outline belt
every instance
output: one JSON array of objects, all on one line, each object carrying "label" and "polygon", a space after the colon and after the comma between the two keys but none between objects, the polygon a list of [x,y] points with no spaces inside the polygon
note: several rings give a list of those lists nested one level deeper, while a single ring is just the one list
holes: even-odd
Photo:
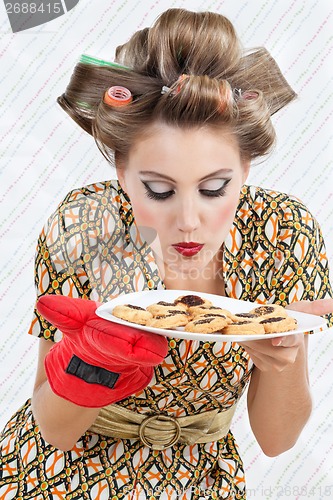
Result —
[{"label": "belt", "polygon": [[112,405],[102,408],[97,418],[94,423],[88,430],[95,433],[111,437],[123,439],[140,439],[144,445],[154,450],[163,450],[172,446],[178,442],[184,443],[190,445],[197,443],[204,443],[217,441],[225,437],[229,430],[234,413],[236,408],[236,404],[221,413],[218,409],[187,416],[173,417],[162,413],[154,414],[141,414],[127,409],[113,403]]}]

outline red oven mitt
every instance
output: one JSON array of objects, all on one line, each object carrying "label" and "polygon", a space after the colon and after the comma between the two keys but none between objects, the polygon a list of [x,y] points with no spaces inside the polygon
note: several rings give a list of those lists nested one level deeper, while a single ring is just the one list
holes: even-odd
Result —
[{"label": "red oven mitt", "polygon": [[45,369],[51,388],[55,394],[80,406],[87,407],[102,407],[119,401],[141,390],[147,386],[152,378],[154,367],[162,362],[167,353],[168,343],[165,337],[141,330],[110,322],[97,316],[95,312],[97,307],[94,301],[86,300],[58,295],[47,295],[41,297],[37,303],[37,309],[40,314],[63,333],[63,339],[52,347],[45,359]]}]

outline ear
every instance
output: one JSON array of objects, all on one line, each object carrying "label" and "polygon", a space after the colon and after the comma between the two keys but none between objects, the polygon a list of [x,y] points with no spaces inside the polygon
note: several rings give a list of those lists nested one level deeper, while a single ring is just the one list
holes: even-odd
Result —
[{"label": "ear", "polygon": [[244,159],[243,161],[242,159],[242,164],[243,174],[242,181],[244,185],[248,177],[250,169],[251,160],[249,159]]}]

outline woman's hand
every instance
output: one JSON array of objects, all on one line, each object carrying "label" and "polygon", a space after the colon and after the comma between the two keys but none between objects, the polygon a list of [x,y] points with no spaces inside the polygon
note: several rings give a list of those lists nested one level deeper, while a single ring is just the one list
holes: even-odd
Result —
[{"label": "woman's hand", "polygon": [[[239,342],[247,351],[257,368],[262,371],[275,371],[280,372],[291,366],[295,361],[300,348],[304,345],[305,338],[303,333],[298,334],[278,337],[271,339],[245,342]],[[320,299],[313,301],[300,301],[287,305],[286,309],[322,316],[333,312],[333,299]]]},{"label": "woman's hand", "polygon": [[260,371],[267,372],[271,371],[280,372],[294,364],[300,347],[304,345],[304,336],[303,332],[298,334],[278,337],[271,339],[256,340],[240,342],[239,344],[246,350],[255,365]]},{"label": "woman's hand", "polygon": [[[255,365],[251,378],[248,394],[248,408],[251,427],[263,451],[269,456],[276,456],[292,447],[296,441],[311,413],[312,405],[309,385],[307,363],[307,342],[309,335],[300,334],[282,335],[278,338],[244,342],[239,343],[247,350]],[[333,299],[295,302],[287,306],[287,309],[313,314],[324,315],[333,311]]]},{"label": "woman's hand", "polygon": [[45,368],[48,379],[53,392],[64,399],[83,407],[93,408],[102,407],[116,402],[145,388],[153,377],[154,367],[162,362],[168,351],[168,343],[165,337],[131,327],[114,323],[101,318],[96,315],[96,302],[59,295],[46,295],[39,298],[37,308],[41,315],[60,330],[63,335],[62,340],[53,346],[45,358]]},{"label": "woman's hand", "polygon": [[286,309],[302,312],[315,315],[322,316],[328,314],[333,313],[333,299],[318,299],[313,301],[303,300],[292,303],[286,306]]}]

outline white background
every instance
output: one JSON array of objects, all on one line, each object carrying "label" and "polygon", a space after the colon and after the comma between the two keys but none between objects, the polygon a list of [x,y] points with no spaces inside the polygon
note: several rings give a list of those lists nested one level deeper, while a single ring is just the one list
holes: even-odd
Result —
[{"label": "white background", "polygon": [[[56,103],[56,97],[64,91],[74,66],[82,53],[112,61],[115,47],[125,41],[136,30],[150,25],[160,12],[170,7],[217,11],[229,17],[235,25],[245,47],[266,46],[277,60],[287,79],[299,95],[299,99],[274,117],[279,142],[273,154],[265,162],[253,167],[250,182],[297,195],[307,204],[322,226],[331,266],[333,262],[332,129],[332,53],[333,7],[331,0],[250,0],[200,1],[196,0],[154,1],[80,0],[79,4],[67,14],[45,25],[12,35],[4,6],[0,4],[0,100],[1,104],[0,143],[0,225],[1,247],[0,290],[0,384],[0,427],[31,394],[35,371],[38,340],[27,335],[35,298],[33,280],[33,261],[37,237],[42,226],[63,196],[72,188],[114,177],[114,173],[98,152],[91,137],[78,128]],[[263,456],[251,433],[244,401],[237,413],[233,426],[246,467],[248,490],[248,499],[296,499],[311,498],[317,500],[333,497],[333,393],[332,330],[310,338],[310,371],[314,405],[313,414],[297,444],[292,450],[274,459]]]}]

